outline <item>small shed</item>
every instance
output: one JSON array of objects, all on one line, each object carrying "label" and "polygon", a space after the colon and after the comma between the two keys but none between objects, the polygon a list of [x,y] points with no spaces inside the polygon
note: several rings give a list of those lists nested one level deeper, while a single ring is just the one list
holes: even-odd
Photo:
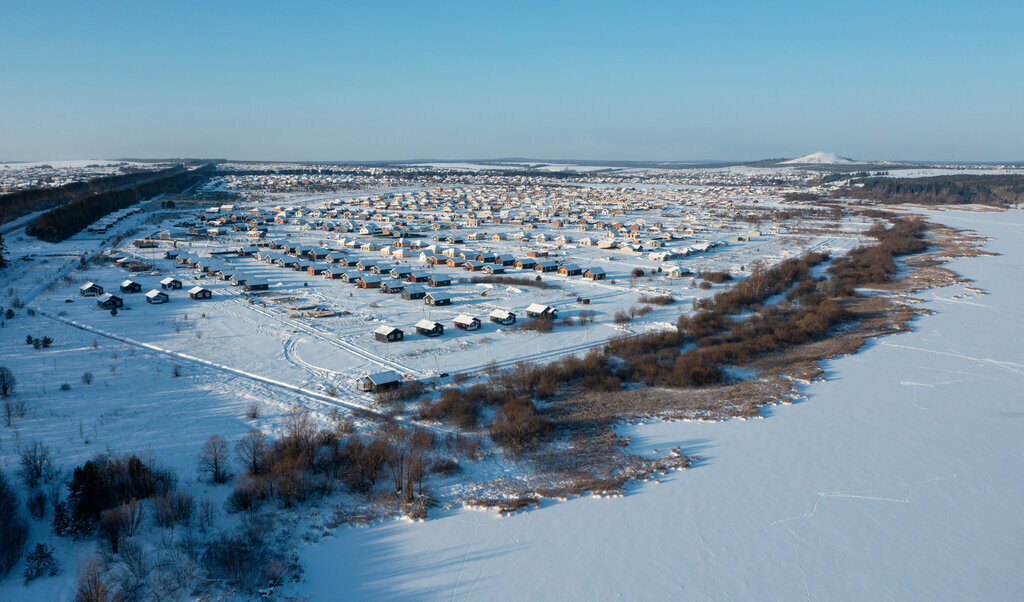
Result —
[{"label": "small shed", "polygon": [[557,273],[564,276],[577,276],[582,274],[582,268],[575,264],[564,264],[558,268]]},{"label": "small shed", "polygon": [[450,277],[442,275],[431,275],[428,280],[429,285],[433,287],[444,287],[449,286],[453,283]]},{"label": "small shed", "polygon": [[435,337],[443,334],[444,328],[442,324],[438,322],[426,319],[424,319],[417,322],[415,326],[417,333],[429,337]]},{"label": "small shed", "polygon": [[374,335],[376,340],[387,343],[400,341],[404,340],[404,332],[400,329],[390,326],[382,325],[374,330]]},{"label": "small shed", "polygon": [[400,293],[405,289],[405,285],[404,281],[391,279],[382,282],[380,286],[380,292],[386,294],[395,294]]},{"label": "small shed", "polygon": [[243,286],[245,291],[250,291],[269,290],[269,282],[265,280],[259,279],[252,279],[246,281]]},{"label": "small shed", "polygon": [[197,300],[208,299],[212,299],[212,292],[208,289],[198,286],[196,286],[188,291],[190,298]]},{"label": "small shed", "polygon": [[590,280],[606,280],[606,274],[603,268],[597,267],[592,267],[587,269],[583,273],[583,278]]}]

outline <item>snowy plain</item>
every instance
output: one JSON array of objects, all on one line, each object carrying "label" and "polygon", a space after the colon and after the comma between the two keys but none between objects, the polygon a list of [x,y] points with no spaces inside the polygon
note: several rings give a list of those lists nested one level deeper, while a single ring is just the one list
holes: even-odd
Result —
[{"label": "snowy plain", "polygon": [[666,599],[693,599],[1020,600],[1024,594],[1024,516],[1019,509],[1024,487],[1024,312],[1020,277],[1024,254],[1024,212],[976,213],[947,211],[932,215],[938,221],[993,237],[987,248],[1002,255],[953,261],[949,267],[971,278],[989,294],[976,294],[962,285],[922,292],[924,307],[936,313],[916,319],[913,332],[874,340],[862,352],[826,363],[827,380],[806,386],[807,401],[767,409],[765,418],[745,421],[652,423],[624,428],[639,453],[677,446],[703,459],[696,467],[664,477],[660,483],[635,484],[623,498],[545,501],[539,509],[504,518],[485,511],[457,510],[416,525],[398,520],[363,528],[344,528],[304,550],[305,580],[293,592],[315,599]]}]

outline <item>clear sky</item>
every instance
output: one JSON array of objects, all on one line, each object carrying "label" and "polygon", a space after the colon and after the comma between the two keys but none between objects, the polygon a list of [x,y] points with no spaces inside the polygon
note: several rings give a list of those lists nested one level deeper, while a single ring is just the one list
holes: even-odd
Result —
[{"label": "clear sky", "polygon": [[200,2],[0,0],[0,160],[186,156],[294,160],[363,160],[508,157],[647,160],[748,159],[795,156],[822,150],[862,159],[973,160],[1024,160],[1024,2],[727,1],[625,2],[234,2],[211,0]]}]

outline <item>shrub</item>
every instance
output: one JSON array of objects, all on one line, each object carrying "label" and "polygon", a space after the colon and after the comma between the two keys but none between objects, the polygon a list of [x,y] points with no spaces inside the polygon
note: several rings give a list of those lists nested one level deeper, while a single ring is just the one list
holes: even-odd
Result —
[{"label": "shrub", "polygon": [[86,372],[82,374],[81,380],[84,385],[89,385],[93,383],[94,379],[94,375],[90,372]]},{"label": "shrub", "polygon": [[54,576],[59,573],[59,566],[53,556],[52,549],[44,543],[37,543],[31,551],[27,554],[25,568],[23,572],[23,576],[26,584],[35,579],[45,575]]},{"label": "shrub", "polygon": [[46,493],[40,489],[32,491],[29,495],[26,504],[30,514],[34,519],[39,520],[45,518],[48,499]]},{"label": "shrub", "polygon": [[705,281],[717,284],[721,284],[728,281],[732,280],[731,274],[727,271],[705,271],[700,273],[701,278]]},{"label": "shrub", "polygon": [[626,324],[630,322],[632,318],[627,312],[621,311],[616,311],[613,317],[613,322],[618,325]]},{"label": "shrub", "polygon": [[191,522],[194,514],[195,501],[192,496],[184,492],[176,492],[153,497],[153,505],[154,521],[159,527],[168,528],[178,525],[188,526]]},{"label": "shrub", "polygon": [[241,526],[232,533],[220,535],[208,543],[202,555],[202,562],[211,578],[223,580],[246,592],[254,592],[259,585],[277,585],[285,572],[280,568],[285,564],[283,558],[272,549],[265,536],[266,530],[262,524],[252,523]]},{"label": "shrub", "polygon": [[654,304],[654,305],[665,306],[673,304],[676,300],[670,295],[665,295],[649,296],[645,295],[641,296],[638,300],[639,303]]},{"label": "shrub", "polygon": [[514,454],[518,455],[524,451],[534,448],[538,442],[551,431],[551,423],[536,414],[536,409],[533,403],[526,397],[516,397],[507,401],[497,410],[495,419],[489,428],[489,434],[494,441]]}]

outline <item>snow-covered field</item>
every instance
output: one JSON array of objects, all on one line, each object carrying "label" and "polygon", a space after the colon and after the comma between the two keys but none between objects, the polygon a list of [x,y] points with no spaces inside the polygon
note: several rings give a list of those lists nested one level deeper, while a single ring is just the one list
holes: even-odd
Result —
[{"label": "snow-covered field", "polygon": [[680,446],[704,459],[698,467],[632,488],[624,498],[545,502],[540,509],[504,518],[485,512],[462,509],[420,524],[395,521],[366,528],[344,529],[303,551],[307,577],[293,591],[319,600],[343,593],[351,599],[698,599],[1019,600],[1024,594],[1024,515],[1019,504],[1024,492],[1024,315],[1020,277],[1024,254],[1024,212],[964,213],[949,211],[936,214],[937,220],[994,237],[988,248],[1003,255],[955,261],[950,267],[970,277],[990,294],[976,295],[961,286],[923,292],[926,307],[936,314],[918,319],[912,333],[876,340],[860,353],[827,364],[827,381],[808,386],[806,402],[772,408],[765,419],[716,423],[658,423],[624,428],[641,452]]}]

